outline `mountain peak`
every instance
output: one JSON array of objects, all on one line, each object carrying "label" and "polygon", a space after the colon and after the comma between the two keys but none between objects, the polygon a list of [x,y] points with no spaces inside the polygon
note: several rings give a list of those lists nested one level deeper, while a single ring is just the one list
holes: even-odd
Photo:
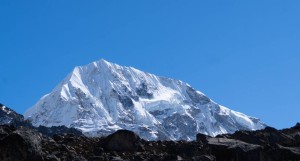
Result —
[{"label": "mountain peak", "polygon": [[106,64],[110,65],[115,63],[112,63],[102,58],[103,59],[101,59],[97,61],[96,62],[104,64]]},{"label": "mountain peak", "polygon": [[109,62],[104,59],[99,59],[101,60],[95,61],[87,65],[87,67],[89,67],[93,68],[94,66],[94,68],[107,67],[111,67],[111,66],[116,64]]},{"label": "mountain peak", "polygon": [[159,77],[133,68],[120,66],[102,59],[84,66],[76,67],[70,75],[63,81],[49,94],[43,97],[31,108],[25,113],[25,117],[32,121],[33,125],[56,126],[63,125],[80,129],[88,136],[93,136],[106,135],[120,129],[132,130],[145,139],[151,140],[160,139],[174,140],[183,139],[190,140],[195,139],[196,133],[201,133],[214,136],[219,134],[228,133],[232,133],[238,130],[254,130],[263,128],[266,126],[257,119],[253,118],[241,113],[229,109],[214,102],[202,93],[196,90],[186,83],[181,81],[163,77]]}]

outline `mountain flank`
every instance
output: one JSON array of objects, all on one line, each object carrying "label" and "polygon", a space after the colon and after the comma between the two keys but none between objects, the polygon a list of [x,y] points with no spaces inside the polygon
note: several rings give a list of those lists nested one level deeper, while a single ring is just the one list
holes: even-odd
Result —
[{"label": "mountain flank", "polygon": [[35,126],[64,126],[79,129],[87,136],[95,137],[106,136],[121,129],[129,130],[134,132],[144,139],[149,140],[195,140],[197,133],[213,136],[220,134],[233,133],[238,130],[254,130],[263,129],[266,125],[258,119],[230,109],[218,104],[201,92],[195,89],[188,84],[179,80],[159,76],[138,70],[132,67],[126,67],[115,64],[102,59],[84,66],[75,67],[71,73],[48,94],[42,97],[35,105],[25,112],[25,118],[29,120]]}]

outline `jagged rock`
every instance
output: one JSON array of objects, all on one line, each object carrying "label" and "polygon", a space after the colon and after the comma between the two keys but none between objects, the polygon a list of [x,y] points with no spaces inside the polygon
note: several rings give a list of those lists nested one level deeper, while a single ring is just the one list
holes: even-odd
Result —
[{"label": "jagged rock", "polygon": [[0,103],[0,125],[11,124],[9,125],[19,126],[23,126],[28,124],[28,122],[24,121],[24,117],[8,107],[7,107]]},{"label": "jagged rock", "polygon": [[[41,145],[40,143],[42,139],[40,135],[32,130],[30,129],[25,129],[27,130],[20,129],[16,130],[12,128],[12,129],[9,130],[9,133],[5,133],[6,137],[1,138],[0,143],[0,160],[5,161],[12,161],[16,160],[21,161],[42,160],[42,156]],[[9,128],[8,126],[4,126],[4,128]]]},{"label": "jagged rock", "polygon": [[280,131],[274,128],[270,127],[266,127],[266,128],[262,130],[252,131],[238,131],[231,135],[224,135],[222,136],[227,136],[228,138],[240,140],[249,143],[263,145],[270,145],[274,146],[277,144],[279,144],[289,146],[293,145],[296,141],[294,137],[290,134],[286,133],[285,130]]},{"label": "jagged rock", "polygon": [[140,88],[139,86],[136,90],[137,95],[138,95],[144,98],[152,99],[153,97],[153,93],[150,93],[148,88],[147,84],[143,82],[143,83],[140,84]]},{"label": "jagged rock", "polygon": [[2,125],[0,128],[0,160],[3,161],[57,161],[109,161],[113,160],[118,161],[138,161],[142,160],[151,161],[245,161],[296,161],[300,160],[300,143],[296,141],[292,143],[292,140],[296,140],[300,131],[298,125],[288,129],[278,130],[269,127],[265,129],[252,132],[242,131],[233,134],[221,135],[217,137],[211,137],[201,134],[196,135],[197,141],[147,141],[142,139],[133,132],[125,130],[120,130],[110,136],[103,138],[99,138],[95,137],[91,138],[72,134],[56,134],[51,137],[41,134],[37,130],[26,127],[15,127],[11,125]]},{"label": "jagged rock", "polygon": [[206,104],[210,102],[211,100],[206,96],[205,95],[198,92],[193,88],[191,87],[187,87],[186,91],[189,96],[194,103],[199,103],[203,105],[204,104]]}]

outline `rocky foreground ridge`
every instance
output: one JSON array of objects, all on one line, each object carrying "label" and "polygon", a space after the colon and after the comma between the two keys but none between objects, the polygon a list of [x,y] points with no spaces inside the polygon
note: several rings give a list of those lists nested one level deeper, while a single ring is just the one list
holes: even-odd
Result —
[{"label": "rocky foreground ridge", "polygon": [[262,130],[252,131],[238,131],[233,134],[226,134],[213,137],[201,134],[197,134],[195,141],[147,141],[139,137],[136,133],[126,130],[120,130],[106,137],[86,137],[78,130],[64,126],[50,127],[41,126],[37,127],[32,126],[30,122],[26,121],[23,116],[17,113],[4,105],[0,104],[0,161],[130,161],[128,160],[139,161],[143,160],[150,161],[170,161],[174,160],[193,161],[300,161],[300,125],[299,123],[292,127],[287,129],[279,130],[269,127]]},{"label": "rocky foreground ridge", "polygon": [[300,123],[289,129],[278,130],[268,127],[263,130],[253,131],[239,131],[233,134],[225,135],[220,135],[216,137],[210,137],[202,134],[198,134],[195,141],[145,141],[133,132],[125,130],[120,130],[106,137],[99,138],[99,137],[92,138],[71,134],[62,134],[50,136],[43,135],[35,129],[21,126],[17,127],[10,125],[0,125],[0,160],[3,161],[59,161],[118,161],[133,160],[139,161],[143,160],[154,161],[169,161],[176,160],[199,161],[296,161],[300,160]]}]

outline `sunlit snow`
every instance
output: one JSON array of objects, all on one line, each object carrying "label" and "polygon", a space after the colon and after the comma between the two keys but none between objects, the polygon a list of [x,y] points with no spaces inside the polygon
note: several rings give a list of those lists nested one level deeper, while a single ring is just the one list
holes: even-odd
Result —
[{"label": "sunlit snow", "polygon": [[159,77],[136,69],[131,67],[124,67],[102,60],[88,64],[85,66],[77,67],[50,93],[41,98],[36,104],[25,113],[25,118],[31,120],[34,125],[54,126],[63,125],[80,129],[88,136],[96,136],[107,135],[119,129],[127,129],[135,132],[145,139],[151,140],[160,139],[166,139],[177,140],[181,139],[190,140],[195,139],[197,132],[214,136],[219,134],[228,133],[232,133],[237,130],[254,130],[266,127],[260,120],[231,110],[216,103],[200,92],[195,90],[186,83],[181,81],[163,77]]}]

